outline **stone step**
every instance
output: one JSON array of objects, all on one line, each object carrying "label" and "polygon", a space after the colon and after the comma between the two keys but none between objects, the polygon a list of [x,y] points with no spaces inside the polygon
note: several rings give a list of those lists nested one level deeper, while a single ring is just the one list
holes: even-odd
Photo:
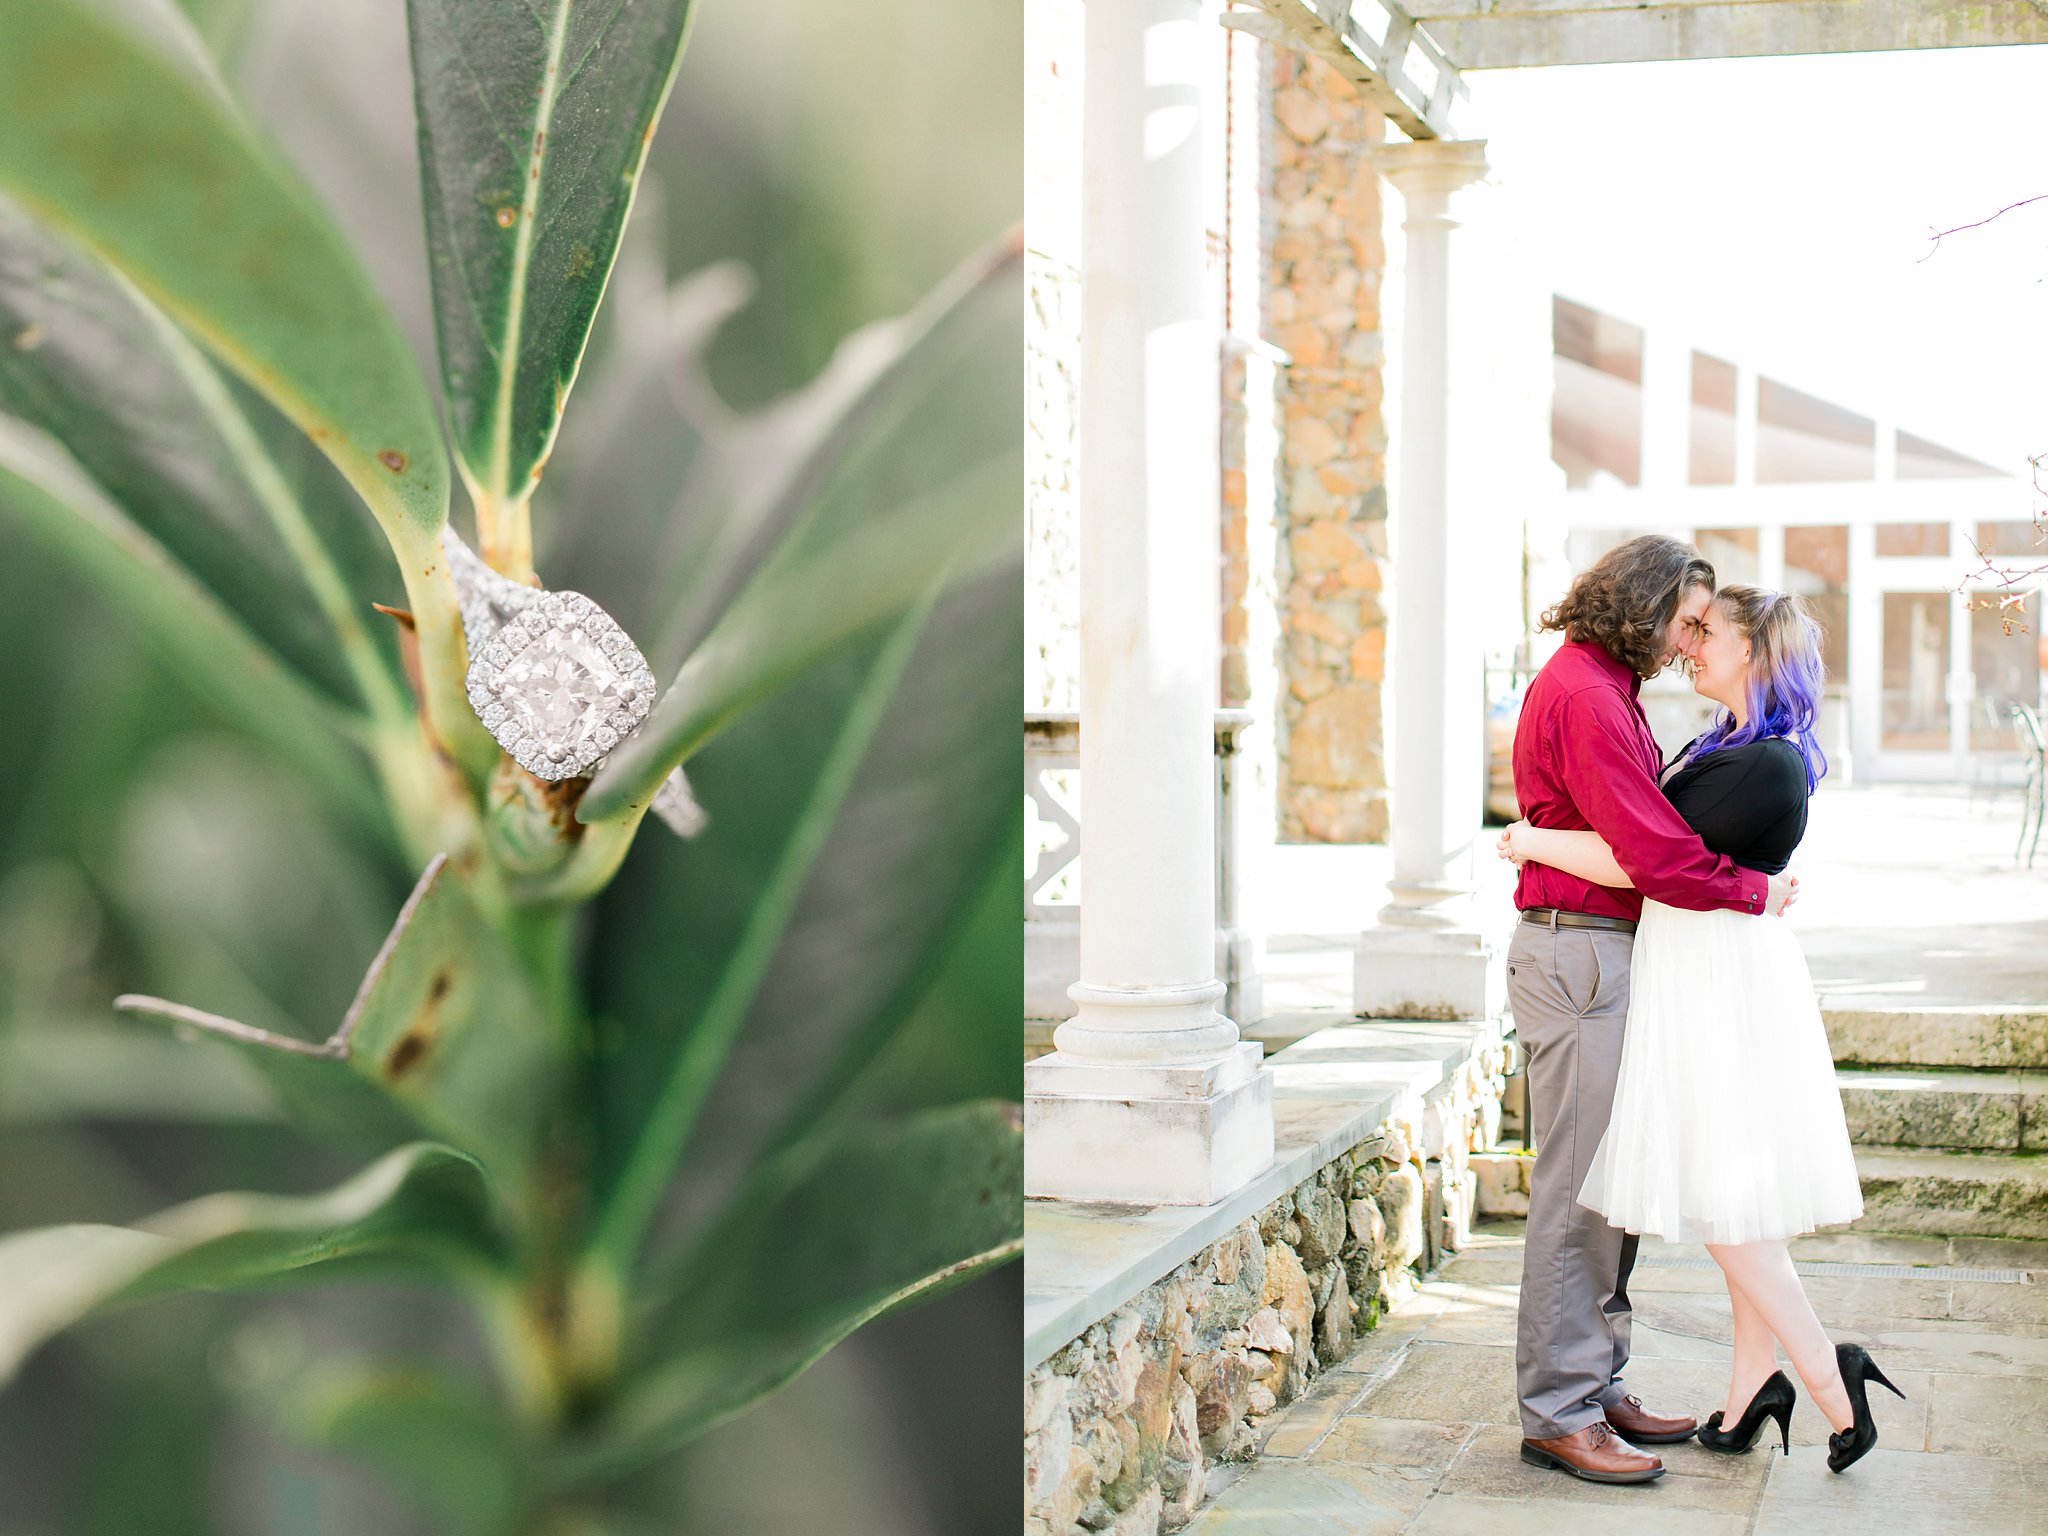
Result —
[{"label": "stone step", "polygon": [[2048,1009],[2027,1005],[2015,1007],[1956,1006],[1911,1009],[1854,1007],[1852,999],[1822,996],[1822,1012],[1835,1060],[1839,1065],[1873,1067],[1950,1067],[1981,1071],[2048,1070]]},{"label": "stone step", "polygon": [[1969,1236],[2048,1239],[2048,1157],[2029,1153],[1992,1154],[1916,1149],[1862,1147],[1855,1154],[1867,1210],[1855,1224],[1857,1230],[1942,1236]]},{"label": "stone step", "polygon": [[1837,1080],[1851,1137],[1857,1145],[2012,1152],[2048,1150],[2048,1074],[2011,1072],[2005,1073],[1888,1069],[1838,1069]]}]

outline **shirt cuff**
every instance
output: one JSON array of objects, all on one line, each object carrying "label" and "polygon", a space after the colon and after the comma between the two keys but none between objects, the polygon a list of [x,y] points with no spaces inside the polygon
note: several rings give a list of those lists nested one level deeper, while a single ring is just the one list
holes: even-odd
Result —
[{"label": "shirt cuff", "polygon": [[1745,903],[1744,910],[1754,915],[1766,914],[1769,885],[1767,876],[1761,872],[1738,866],[1738,873],[1741,878],[1740,893]]}]

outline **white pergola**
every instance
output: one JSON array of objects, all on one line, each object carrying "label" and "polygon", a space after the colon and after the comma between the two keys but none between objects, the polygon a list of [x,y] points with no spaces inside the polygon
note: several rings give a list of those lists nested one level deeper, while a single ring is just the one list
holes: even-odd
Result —
[{"label": "white pergola", "polygon": [[1382,0],[1248,0],[1257,10],[1227,15],[1223,25],[1314,53],[1359,85],[1411,139],[1453,138],[1452,118],[1465,72],[1512,68],[2048,43],[2048,0],[1672,0],[1652,5],[1636,0],[1419,0],[1406,7]]},{"label": "white pergola", "polygon": [[2048,42],[2048,0],[1681,0],[1651,7],[1622,0],[1415,0],[1411,11],[1377,0],[1256,0],[1253,9],[1227,9],[1222,0],[1088,0],[1084,70],[1080,487],[1081,771],[1087,802],[1076,1016],[1055,1033],[1056,1051],[1027,1065],[1027,1194],[1076,1200],[1209,1205],[1257,1176],[1273,1156],[1271,1073],[1216,1005],[1212,739],[1219,326],[1205,299],[1204,160],[1218,108],[1203,69],[1202,31],[1217,23],[1317,55],[1355,82],[1411,142],[1386,146],[1377,163],[1405,197],[1407,249],[1391,576],[1392,900],[1359,943],[1353,1002],[1361,1014],[1484,1018],[1500,1011],[1497,959],[1470,910],[1483,762],[1480,709],[1453,707],[1479,673],[1476,635],[1442,618],[1457,609],[1452,553],[1477,531],[1458,528],[1447,493],[1451,194],[1486,173],[1485,144],[1455,133],[1464,73],[1482,69]]}]

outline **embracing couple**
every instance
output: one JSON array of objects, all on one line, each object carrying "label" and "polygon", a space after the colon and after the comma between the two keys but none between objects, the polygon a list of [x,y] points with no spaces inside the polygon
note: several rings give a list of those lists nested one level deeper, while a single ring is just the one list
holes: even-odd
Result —
[{"label": "embracing couple", "polygon": [[[1770,1419],[1787,1450],[1795,1387],[1776,1366],[1779,1344],[1832,1428],[1827,1464],[1840,1473],[1876,1443],[1865,1387],[1890,1384],[1859,1345],[1832,1345],[1808,1302],[1786,1247],[1789,1237],[1856,1218],[1863,1204],[1828,1045],[1804,956],[1779,916],[1798,891],[1786,868],[1806,826],[1808,798],[1827,767],[1814,735],[1823,679],[1819,628],[1795,596],[1738,585],[1716,591],[1714,569],[1689,544],[1653,535],[1623,543],[1581,575],[1542,623],[1568,638],[1528,688],[1512,754],[1521,821],[1506,829],[1499,851],[1519,865],[1519,920],[1507,955],[1509,996],[1527,1065],[1528,1120],[1536,1143],[1518,1320],[1517,1369],[1525,1461],[1603,1483],[1651,1482],[1665,1468],[1644,1446],[1697,1438],[1710,1451],[1746,1452]],[[1627,1282],[1642,1234],[1705,1246],[1725,1276],[1733,1314],[1733,1367],[1724,1406],[1705,1421],[1651,1411],[1622,1383],[1631,1332]],[[1641,683],[1677,659],[1718,711],[1713,724],[1665,764],[1638,700]]]}]

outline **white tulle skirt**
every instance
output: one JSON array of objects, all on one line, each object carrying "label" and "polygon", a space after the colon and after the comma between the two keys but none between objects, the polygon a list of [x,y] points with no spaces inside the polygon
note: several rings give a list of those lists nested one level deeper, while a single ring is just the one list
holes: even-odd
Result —
[{"label": "white tulle skirt", "polygon": [[1618,1227],[1676,1242],[1730,1244],[1788,1237],[1857,1218],[1864,1207],[1830,1051],[1807,964],[1794,934],[1782,920],[1727,911],[1689,911],[1646,900],[1633,947],[1630,1003],[1612,1117],[1577,1198]]}]

